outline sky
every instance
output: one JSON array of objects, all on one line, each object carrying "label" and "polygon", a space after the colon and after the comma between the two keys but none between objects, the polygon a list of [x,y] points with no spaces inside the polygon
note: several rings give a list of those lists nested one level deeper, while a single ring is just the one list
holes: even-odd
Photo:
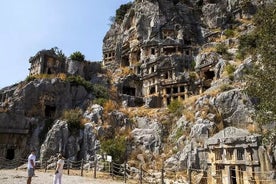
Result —
[{"label": "sky", "polygon": [[50,49],[56,46],[63,51],[66,56],[70,56],[74,51],[79,51],[85,55],[85,59],[91,61],[98,61],[102,60],[102,47],[103,39],[110,26],[110,17],[114,16],[117,9],[123,4],[130,2],[132,0],[18,0],[1,0],[0,23],[1,23],[0,32],[0,89],[7,86],[23,81],[28,76],[29,72],[28,68],[30,67],[29,58],[34,55],[39,51],[43,49]]}]

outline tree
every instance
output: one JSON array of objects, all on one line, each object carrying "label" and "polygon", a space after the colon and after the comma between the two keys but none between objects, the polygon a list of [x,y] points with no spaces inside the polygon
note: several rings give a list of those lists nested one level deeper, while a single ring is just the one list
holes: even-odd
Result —
[{"label": "tree", "polygon": [[66,56],[63,52],[62,50],[57,47],[54,47],[50,49],[53,50],[58,57],[59,60],[61,61],[65,61],[66,60]]},{"label": "tree", "polygon": [[77,61],[81,61],[80,62],[84,61],[85,57],[80,51],[77,51],[75,52],[70,55],[70,59]]},{"label": "tree", "polygon": [[125,158],[126,146],[126,141],[124,137],[123,136],[119,136],[112,139],[102,140],[101,143],[101,149],[109,155],[111,155],[114,161],[114,162],[119,163],[123,163]]},{"label": "tree", "polygon": [[[267,125],[276,122],[276,51],[276,11],[276,3],[274,3],[261,8],[255,17],[254,22],[256,26],[255,33],[257,35],[256,40],[256,49],[257,53],[253,68],[249,73],[247,80],[247,93],[258,103],[255,103],[256,109],[256,116],[257,120],[261,125],[265,124]],[[275,126],[273,131],[276,132]]]},{"label": "tree", "polygon": [[127,4],[124,4],[119,7],[116,11],[116,14],[115,21],[120,24],[120,22],[121,24],[123,20],[125,15],[131,7],[132,6],[132,2],[128,2]]}]

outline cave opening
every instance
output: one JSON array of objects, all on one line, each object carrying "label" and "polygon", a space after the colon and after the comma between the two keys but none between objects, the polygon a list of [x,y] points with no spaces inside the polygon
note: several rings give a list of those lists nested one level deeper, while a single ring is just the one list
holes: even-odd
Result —
[{"label": "cave opening", "polygon": [[50,118],[55,116],[56,108],[55,106],[47,105],[45,105],[45,115],[46,117],[50,117]]},{"label": "cave opening", "polygon": [[208,70],[204,72],[205,79],[211,79],[212,80],[213,79],[215,75],[214,71],[212,71]]},{"label": "cave opening", "polygon": [[126,86],[124,86],[123,88],[123,92],[122,90],[123,94],[124,94],[132,96],[135,96],[135,93],[136,89],[132,87]]},{"label": "cave opening", "polygon": [[11,148],[9,148],[8,150],[7,148],[6,159],[11,160],[13,160],[15,157],[15,150]]}]

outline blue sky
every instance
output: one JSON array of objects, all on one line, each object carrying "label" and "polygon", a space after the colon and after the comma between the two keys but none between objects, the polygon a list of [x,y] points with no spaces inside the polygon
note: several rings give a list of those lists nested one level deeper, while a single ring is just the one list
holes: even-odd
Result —
[{"label": "blue sky", "polygon": [[82,52],[87,60],[94,61],[98,61],[102,59],[102,41],[110,26],[110,17],[115,15],[115,11],[122,4],[129,2],[130,0],[44,0],[1,0],[0,23],[1,21],[0,36],[0,89],[2,88],[24,80],[28,75],[30,65],[28,61],[30,57],[36,54],[39,50],[57,47],[61,49],[67,56],[76,51]]}]

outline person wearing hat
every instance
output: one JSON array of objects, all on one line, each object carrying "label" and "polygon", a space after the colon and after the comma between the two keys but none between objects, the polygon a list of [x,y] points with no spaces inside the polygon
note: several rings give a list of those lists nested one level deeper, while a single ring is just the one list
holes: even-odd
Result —
[{"label": "person wearing hat", "polygon": [[54,177],[53,184],[57,184],[57,183],[61,184],[62,172],[63,172],[64,160],[63,156],[60,154],[58,154],[58,159],[56,168]]},{"label": "person wearing hat", "polygon": [[27,184],[31,184],[32,177],[36,174],[34,174],[35,164],[36,157],[35,154],[35,149],[33,149],[32,148],[31,153],[28,157],[28,161],[27,168],[28,175]]}]

